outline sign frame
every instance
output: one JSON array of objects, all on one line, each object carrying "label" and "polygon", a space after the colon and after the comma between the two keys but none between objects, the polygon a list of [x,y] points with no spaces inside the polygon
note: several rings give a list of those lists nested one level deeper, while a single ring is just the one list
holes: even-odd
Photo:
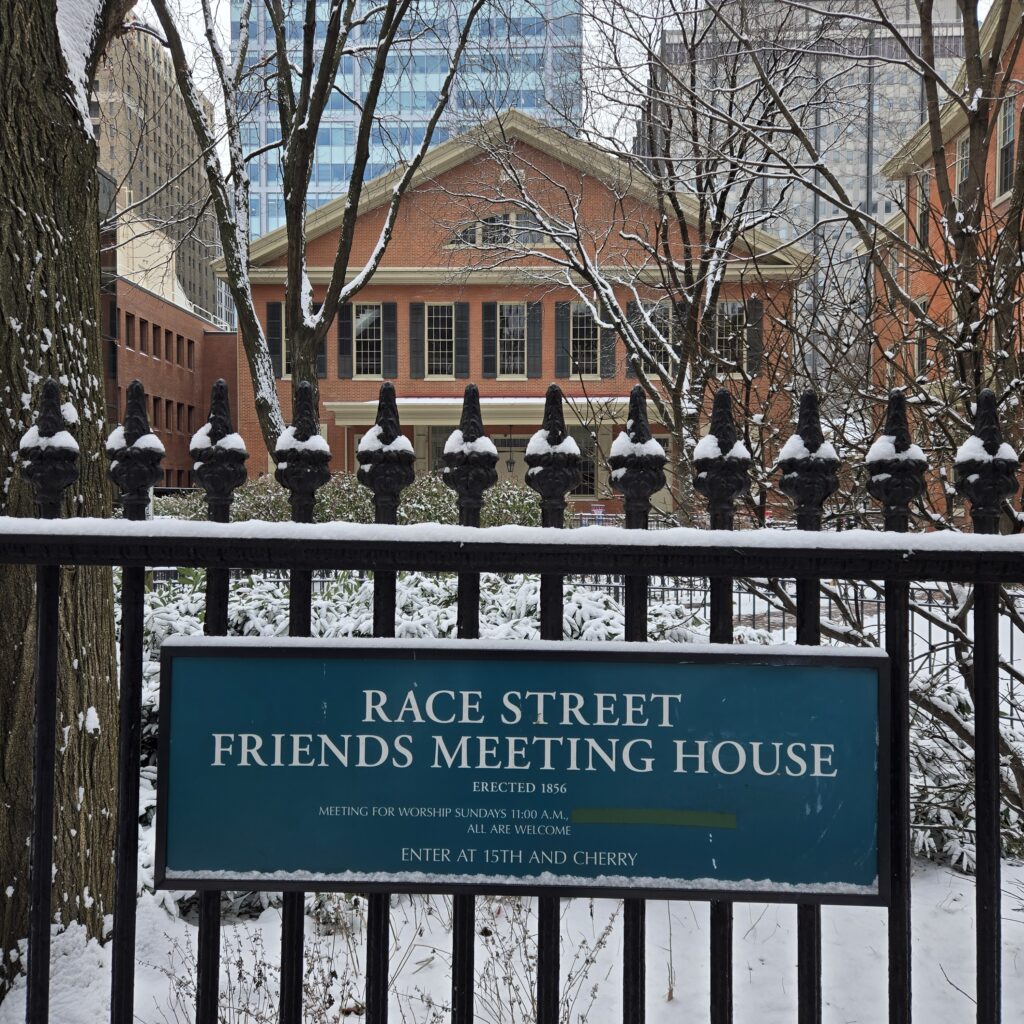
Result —
[{"label": "sign frame", "polygon": [[[187,637],[170,637],[161,648],[156,837],[154,876],[156,889],[222,890],[428,894],[497,895],[651,899],[825,905],[890,906],[892,854],[891,819],[891,756],[890,659],[883,650],[846,647],[829,648],[786,645],[658,644],[581,641],[534,641],[527,647],[512,642],[459,640],[414,640],[375,638],[330,639],[277,637],[270,643],[250,637]],[[171,752],[170,721],[173,696],[173,664],[175,657],[258,659],[309,657],[341,661],[349,658],[392,660],[481,660],[488,655],[520,662],[578,661],[581,654],[599,655],[602,661],[620,664],[624,672],[639,663],[712,664],[867,668],[877,672],[877,887],[874,893],[724,888],[665,888],[502,881],[498,883],[391,880],[266,879],[177,873],[167,876],[168,807]]]}]

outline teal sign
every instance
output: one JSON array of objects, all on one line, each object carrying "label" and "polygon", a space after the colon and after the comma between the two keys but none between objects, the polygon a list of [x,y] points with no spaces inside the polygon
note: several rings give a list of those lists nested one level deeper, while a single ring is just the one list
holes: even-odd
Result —
[{"label": "teal sign", "polygon": [[664,645],[371,641],[189,639],[165,644],[162,655],[157,883],[166,887],[262,888],[519,891],[690,897],[726,893],[736,898],[884,904],[887,872],[886,658],[867,652]]}]

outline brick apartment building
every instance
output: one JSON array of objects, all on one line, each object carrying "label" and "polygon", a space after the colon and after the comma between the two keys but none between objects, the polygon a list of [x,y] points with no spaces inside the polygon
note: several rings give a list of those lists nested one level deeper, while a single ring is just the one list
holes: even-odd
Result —
[{"label": "brick apartment building", "polygon": [[[544,237],[519,214],[500,213],[501,170],[475,139],[460,136],[430,151],[402,204],[390,245],[369,284],[339,313],[319,362],[321,421],[333,454],[333,471],[354,471],[357,441],[373,421],[380,381],[394,380],[403,428],[416,448],[419,472],[437,468],[447,434],[457,425],[465,382],[479,384],[485,425],[500,452],[499,474],[524,479],[527,438],[540,426],[546,384],[557,380],[568,400],[567,422],[589,459],[578,501],[610,495],[603,455],[625,419],[629,392],[634,383],[622,341],[612,331],[600,329],[577,294],[537,251]],[[578,193],[582,221],[603,242],[602,259],[625,266],[636,252],[619,239],[624,232],[652,233],[658,220],[654,202],[638,183],[623,182],[622,169],[596,150],[514,112],[502,117],[504,139],[514,139],[516,156],[543,175],[549,187]],[[788,345],[776,323],[785,316],[802,254],[762,235],[750,246],[767,254],[753,273],[753,257],[729,260],[719,306],[719,346],[750,358],[758,392],[761,373]],[[257,309],[267,334],[286,418],[290,415],[290,364],[283,320],[286,253],[285,231],[281,228],[253,243],[251,277]],[[337,244],[344,197],[309,214],[307,264],[315,301],[324,294]],[[355,233],[352,266],[363,267],[378,236],[394,181],[386,174],[365,187]],[[252,384],[243,369],[238,384],[239,429],[251,454],[249,469],[254,476],[272,470],[256,421]],[[511,256],[508,244],[527,236],[533,252]],[[247,365],[239,345],[238,367]]]}]

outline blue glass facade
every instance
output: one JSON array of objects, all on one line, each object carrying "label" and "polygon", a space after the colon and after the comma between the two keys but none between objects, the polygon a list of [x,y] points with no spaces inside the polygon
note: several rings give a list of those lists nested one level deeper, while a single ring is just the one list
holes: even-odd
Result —
[{"label": "blue glass facade", "polygon": [[[438,143],[465,128],[512,106],[538,119],[575,124],[581,100],[579,72],[582,36],[579,0],[494,0],[477,17],[447,109],[432,139]],[[419,146],[448,67],[448,55],[457,38],[462,16],[470,5],[464,0],[419,0],[414,17],[406,26],[390,57],[378,102],[366,180],[378,176]],[[318,135],[316,158],[308,192],[308,206],[316,207],[346,192],[351,171],[359,113],[356,104],[365,98],[370,66],[355,53],[343,58]],[[264,5],[253,5],[244,104],[248,114],[243,128],[243,146],[248,153],[281,139],[272,83],[275,45]],[[277,154],[270,150],[251,161],[251,231],[255,237],[283,224],[284,214]],[[353,32],[349,45],[354,51],[376,37],[378,26],[372,18]],[[301,46],[303,4],[295,0],[295,17],[285,21],[288,39]],[[240,0],[232,0],[232,52],[238,45]],[[326,25],[321,17],[316,28],[317,39],[322,39]]]}]

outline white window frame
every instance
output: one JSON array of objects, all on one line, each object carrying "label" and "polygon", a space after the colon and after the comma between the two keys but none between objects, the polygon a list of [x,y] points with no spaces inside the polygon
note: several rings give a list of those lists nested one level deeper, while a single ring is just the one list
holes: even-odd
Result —
[{"label": "white window frame", "polygon": [[[723,367],[725,374],[735,374],[745,372],[747,363],[746,340],[747,317],[745,303],[738,300],[721,300],[716,305],[714,332],[713,356],[718,364]],[[740,319],[737,336],[737,350],[739,358],[735,360],[728,359],[722,354],[721,339],[721,330],[724,317],[729,317],[730,326],[735,326],[733,315],[738,312]]]},{"label": "white window frame", "polygon": [[[1012,190],[1015,161],[1016,141],[1016,106],[1015,97],[1009,96],[1004,99],[1000,110],[996,167],[997,182],[996,186],[997,197],[1007,196]],[[1011,151],[1009,182],[1003,182],[1003,161],[1004,151],[1009,146]]]},{"label": "white window frame", "polygon": [[[634,326],[645,347],[650,351],[657,345],[664,350],[667,343],[670,351],[674,341],[675,316],[672,304],[666,300],[643,304],[637,322]],[[661,321],[661,334],[665,336],[663,341],[654,335],[654,328],[648,325],[648,320]],[[672,361],[666,358],[664,352],[660,361],[671,377],[674,373]],[[642,358],[647,375],[657,374],[654,362]]]},{"label": "white window frame", "polygon": [[[524,301],[514,303],[498,303],[496,319],[496,373],[497,379],[513,380],[527,380],[528,309]],[[521,345],[521,371],[513,372],[503,372],[503,350],[505,343],[502,331],[504,309],[519,309],[521,313],[522,332]]]},{"label": "white window frame", "polygon": [[[914,345],[913,361],[914,365],[914,377],[926,375],[928,358],[927,347],[927,329],[925,323],[925,317],[927,316],[928,296],[917,297],[917,303],[925,312],[925,316],[916,318],[913,341]],[[923,344],[925,358],[923,366],[921,358]]]},{"label": "white window frame", "polygon": [[956,174],[956,197],[961,203],[967,186],[969,175],[970,141],[969,134],[965,133],[956,140],[956,160],[955,164]]},{"label": "white window frame", "polygon": [[[352,331],[349,341],[351,346],[353,379],[379,380],[383,378],[383,303],[352,303],[351,327]],[[378,357],[377,361],[381,371],[375,373],[359,373],[359,355],[357,345],[359,310],[372,307],[377,309]]]},{"label": "white window frame", "polygon": [[[424,362],[423,366],[425,379],[438,379],[447,380],[454,379],[455,375],[456,338],[455,309],[455,303],[426,303],[424,309]],[[450,313],[451,335],[450,341],[451,349],[451,372],[443,373],[430,373],[430,313],[432,309],[447,309]]]},{"label": "white window frame", "polygon": [[917,236],[919,244],[927,244],[930,234],[930,204],[931,176],[928,171],[924,171],[916,176],[917,194],[917,213],[916,222]]},{"label": "white window frame", "polygon": [[[569,331],[570,372],[584,380],[595,380],[600,378],[601,337],[598,322],[589,306],[585,302],[575,301],[570,304]],[[594,372],[582,372],[579,367],[581,361],[577,358],[576,321],[577,314],[586,314],[590,319],[593,326],[594,336]]]},{"label": "white window frame", "polygon": [[[447,246],[452,248],[473,247],[483,248],[508,246],[551,247],[555,244],[546,234],[540,221],[531,214],[524,212],[490,214],[470,222],[465,223],[455,231]],[[505,239],[494,241],[485,240],[485,233],[489,227],[498,227],[497,218],[505,218],[500,226],[504,228]],[[533,233],[538,236],[535,240],[523,241],[521,235],[527,232]]]}]

